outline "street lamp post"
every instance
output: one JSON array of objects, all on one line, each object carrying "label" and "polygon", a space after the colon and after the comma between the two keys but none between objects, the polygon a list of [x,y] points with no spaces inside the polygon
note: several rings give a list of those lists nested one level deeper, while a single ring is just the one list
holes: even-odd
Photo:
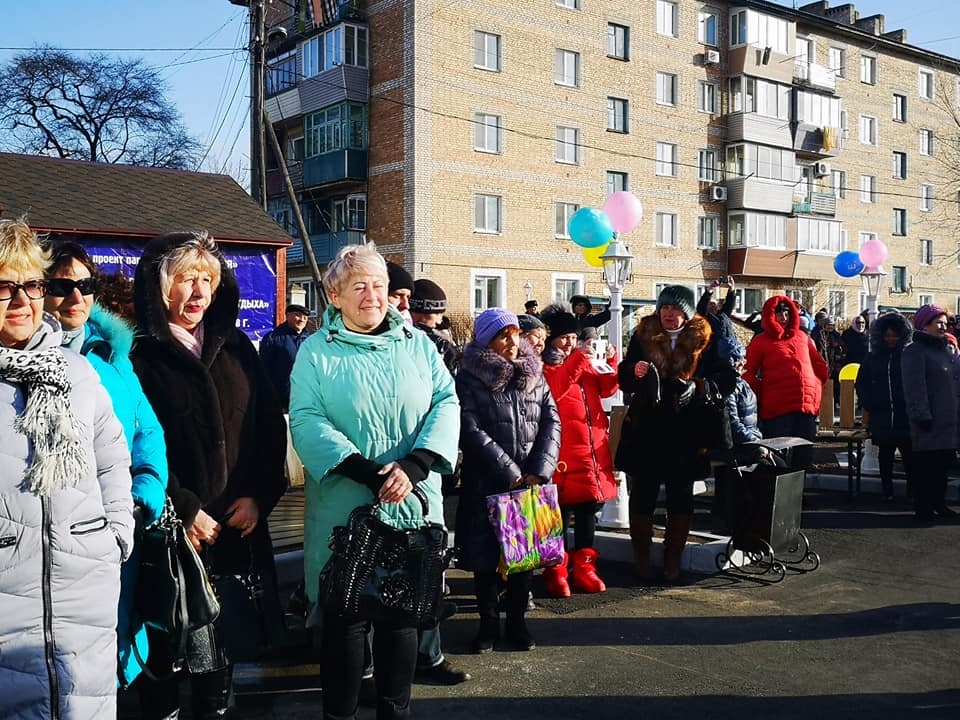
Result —
[{"label": "street lamp post", "polygon": [[529,302],[532,298],[533,285],[528,281],[526,281],[523,286],[525,293],[525,300]]},{"label": "street lamp post", "polygon": [[886,274],[881,264],[873,266],[867,266],[861,271],[860,276],[864,293],[866,297],[867,324],[868,334],[869,336],[869,328],[876,319],[878,314],[878,301],[882,284]]}]

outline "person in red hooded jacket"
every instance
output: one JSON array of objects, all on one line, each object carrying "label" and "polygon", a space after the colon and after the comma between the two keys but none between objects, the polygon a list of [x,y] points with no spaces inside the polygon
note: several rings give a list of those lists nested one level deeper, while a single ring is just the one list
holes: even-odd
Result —
[{"label": "person in red hooded jacket", "polygon": [[578,320],[562,303],[544,308],[540,317],[549,330],[547,346],[543,353],[544,374],[558,408],[561,424],[561,442],[558,465],[554,476],[565,529],[571,512],[574,518],[574,549],[568,555],[572,574],[568,581],[568,557],[559,565],[544,570],[544,579],[548,594],[554,597],[568,597],[572,588],[587,593],[603,592],[607,588],[596,572],[597,551],[593,548],[598,505],[618,494],[608,439],[609,424],[600,399],[614,395],[618,386],[616,370],[618,357],[612,347],[608,346],[605,359],[613,372],[600,373],[592,361],[596,353],[592,340],[578,343]]},{"label": "person in red hooded jacket", "polygon": [[800,316],[796,303],[787,296],[777,295],[768,299],[763,306],[762,321],[763,332],[754,337],[747,349],[746,364],[743,376],[757,396],[762,437],[798,437],[813,441],[816,437],[816,423],[821,403],[822,388],[829,376],[829,368],[810,337],[800,329]]}]

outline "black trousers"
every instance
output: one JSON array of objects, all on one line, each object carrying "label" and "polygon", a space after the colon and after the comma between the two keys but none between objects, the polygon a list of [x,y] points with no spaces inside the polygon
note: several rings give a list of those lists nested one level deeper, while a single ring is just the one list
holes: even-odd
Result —
[{"label": "black trousers", "polygon": [[[502,580],[497,572],[476,571],[474,575],[474,587],[481,621],[498,622],[500,614],[499,594]],[[515,618],[522,618],[526,611],[533,573],[529,571],[507,575],[506,583],[506,594],[503,605],[508,619]]]},{"label": "black trousers", "polygon": [[955,450],[949,450],[913,451],[913,469],[914,511],[919,515],[929,515],[936,509],[944,505],[949,470],[955,459]]},{"label": "black trousers", "polygon": [[597,521],[596,514],[599,504],[593,501],[574,505],[561,506],[561,515],[563,523],[563,536],[567,546],[567,534],[571,513],[574,520],[574,542],[573,549],[593,548]]},{"label": "black trousers", "polygon": [[899,449],[907,481],[908,490],[912,489],[912,477],[913,463],[911,442],[907,440],[885,444],[877,444],[879,472],[882,484],[883,493],[888,496],[893,494],[893,472],[895,457],[895,452]]},{"label": "black trousers", "polygon": [[693,514],[694,509],[693,492],[694,479],[675,476],[671,476],[667,471],[661,473],[654,470],[641,477],[633,476],[629,498],[629,512],[630,516],[639,515],[653,515],[655,510],[660,488],[661,480],[664,484],[666,499],[666,509],[668,514],[685,515]]},{"label": "black trousers", "polygon": [[[365,638],[370,625],[369,621],[349,620],[334,614],[326,613],[323,622],[321,652],[321,669],[323,693],[324,718],[330,720],[353,719],[356,715],[364,666]],[[417,628],[396,626],[384,623],[374,623],[373,644],[374,669],[378,698],[376,720],[404,720],[410,717],[411,688],[416,667],[418,643]]]}]

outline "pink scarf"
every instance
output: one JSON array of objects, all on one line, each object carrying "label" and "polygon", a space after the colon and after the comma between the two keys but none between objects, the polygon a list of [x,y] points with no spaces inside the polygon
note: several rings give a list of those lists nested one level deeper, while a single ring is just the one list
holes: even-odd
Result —
[{"label": "pink scarf", "polygon": [[204,336],[204,327],[201,321],[192,332],[178,325],[171,323],[168,324],[170,330],[173,337],[192,353],[196,358],[200,359],[202,352]]}]

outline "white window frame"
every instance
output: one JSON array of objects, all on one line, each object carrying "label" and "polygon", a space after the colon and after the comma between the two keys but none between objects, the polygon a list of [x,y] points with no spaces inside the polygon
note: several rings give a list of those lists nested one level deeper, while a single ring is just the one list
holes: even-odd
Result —
[{"label": "white window frame", "polygon": [[574,203],[565,201],[555,201],[555,238],[567,239],[570,237],[568,231],[569,220],[576,211],[581,207],[578,203]]},{"label": "white window frame", "polygon": [[[608,196],[618,191],[625,191],[629,190],[629,173],[625,171],[611,171],[607,170],[605,174],[605,185]],[[617,183],[613,181],[623,179],[623,187],[616,187]],[[958,207],[960,207],[960,200],[958,200]]]},{"label": "white window frame", "polygon": [[697,230],[697,249],[704,249],[715,250],[719,249],[720,242],[721,216],[718,214],[706,214],[698,217]]},{"label": "white window frame", "polygon": [[656,19],[655,30],[658,35],[673,37],[678,37],[679,33],[679,4],[670,0],[656,0]]},{"label": "white window frame", "polygon": [[697,41],[702,44],[715,47],[719,47],[719,14],[714,10],[710,8],[705,8],[702,10],[698,11],[697,30]]},{"label": "white window frame", "polygon": [[920,238],[920,256],[919,263],[923,266],[932,266],[934,254],[933,247],[933,240],[929,238]]},{"label": "white window frame", "polygon": [[869,85],[876,85],[877,81],[877,56],[865,54],[861,54],[860,59],[860,82]]},{"label": "white window frame", "polygon": [[[568,302],[571,296],[584,294],[584,278],[583,274],[577,273],[570,273],[556,272],[551,274],[551,296],[555,302]],[[573,283],[572,289],[569,293],[566,291],[560,291],[559,283]]]},{"label": "white window frame", "polygon": [[679,218],[677,213],[673,212],[656,212],[654,216],[654,244],[656,247],[671,248],[679,248]]},{"label": "white window frame", "polygon": [[897,236],[906,236],[907,232],[907,225],[908,221],[906,208],[893,208],[893,222],[892,235]]},{"label": "white window frame", "polygon": [[556,0],[556,5],[561,8],[569,9],[574,10],[580,10],[580,0]]},{"label": "white window frame", "polygon": [[929,183],[921,183],[920,188],[920,210],[924,212],[928,212],[932,210],[934,205],[934,186]]},{"label": "white window frame", "polygon": [[720,162],[721,156],[719,150],[710,148],[703,148],[698,151],[697,161],[698,175],[698,180],[704,182],[715,183],[719,181],[720,175]]},{"label": "white window frame", "polygon": [[847,305],[847,294],[845,290],[828,290],[826,307],[830,316],[835,317],[845,317],[847,313],[846,309]]},{"label": "white window frame", "polygon": [[[474,30],[474,68],[490,72],[502,72],[502,40],[501,35],[478,30]],[[492,52],[489,46],[491,42],[494,46]],[[492,57],[493,65],[489,64]]]},{"label": "white window frame", "polygon": [[797,249],[816,254],[821,253],[835,255],[844,249],[844,241],[842,225],[840,222],[814,217],[801,216],[796,218],[797,244]]},{"label": "white window frame", "polygon": [[607,131],[619,133],[629,133],[629,99],[608,96],[607,101]]},{"label": "white window frame", "polygon": [[656,103],[660,105],[674,107],[678,106],[679,84],[678,76],[676,74],[661,72],[656,72],[655,76],[656,88],[655,93]]},{"label": "white window frame", "polygon": [[626,61],[630,59],[629,45],[630,41],[630,27],[619,23],[608,22],[607,27],[607,56],[616,59]]},{"label": "white window frame", "polygon": [[919,154],[925,156],[934,156],[935,140],[935,134],[933,130],[928,128],[921,128],[919,131]]},{"label": "white window frame", "polygon": [[503,147],[503,129],[502,116],[488,113],[474,113],[474,150],[478,152],[497,154],[501,154]]},{"label": "white window frame", "polygon": [[892,266],[891,271],[891,280],[890,291],[896,293],[905,293],[908,289],[908,281],[907,266]]},{"label": "white window frame", "polygon": [[719,105],[719,84],[713,81],[701,80],[698,83],[698,111],[712,115],[717,114]]},{"label": "white window frame", "polygon": [[829,68],[834,74],[836,78],[846,78],[846,48],[832,46],[828,50],[828,64]]},{"label": "white window frame", "polygon": [[860,202],[864,203],[873,204],[877,203],[877,180],[875,175],[860,174]]},{"label": "white window frame", "polygon": [[895,179],[906,179],[908,171],[908,157],[906,152],[894,150],[892,153],[892,177]]},{"label": "white window frame", "polygon": [[[787,243],[787,217],[765,212],[739,211],[727,213],[727,247],[756,247],[776,249],[786,249]],[[740,232],[735,232],[734,225],[740,225]]]},{"label": "white window frame", "polygon": [[918,93],[920,98],[931,101],[935,99],[935,71],[931,68],[921,66],[918,70]]},{"label": "white window frame", "polygon": [[678,150],[678,146],[672,143],[656,142],[656,152],[655,175],[665,177],[677,177]]},{"label": "white window frame", "polygon": [[907,95],[903,93],[897,93],[893,93],[892,106],[892,118],[894,122],[903,123],[907,122]]},{"label": "white window frame", "polygon": [[842,199],[846,197],[846,171],[835,169],[831,171],[831,185],[834,196],[837,199]]},{"label": "white window frame", "polygon": [[[471,292],[470,296],[471,314],[475,317],[485,310],[492,307],[505,307],[507,303],[506,295],[507,277],[506,271],[501,269],[481,268],[470,268],[470,274]],[[497,297],[493,299],[489,298],[486,288],[478,288],[478,281],[497,280],[495,291]],[[477,293],[479,289],[485,297],[486,303],[482,308],[477,303]]]},{"label": "white window frame", "polygon": [[580,86],[580,53],[572,50],[557,48],[555,52],[554,83],[558,85],[576,88]]},{"label": "white window frame", "polygon": [[[499,235],[503,233],[504,220],[503,211],[503,195],[477,192],[474,196],[475,204],[474,233],[481,234]],[[480,219],[481,211],[484,216]]]},{"label": "white window frame", "polygon": [[918,306],[928,305],[933,305],[935,301],[935,296],[931,293],[919,293],[918,296]]},{"label": "white window frame", "polygon": [[555,161],[559,163],[566,164],[579,165],[581,156],[580,151],[580,132],[579,128],[567,126],[557,126],[555,140]]},{"label": "white window frame", "polygon": [[859,143],[867,145],[876,146],[880,143],[878,135],[879,131],[878,119],[873,115],[860,114],[859,119]]}]

